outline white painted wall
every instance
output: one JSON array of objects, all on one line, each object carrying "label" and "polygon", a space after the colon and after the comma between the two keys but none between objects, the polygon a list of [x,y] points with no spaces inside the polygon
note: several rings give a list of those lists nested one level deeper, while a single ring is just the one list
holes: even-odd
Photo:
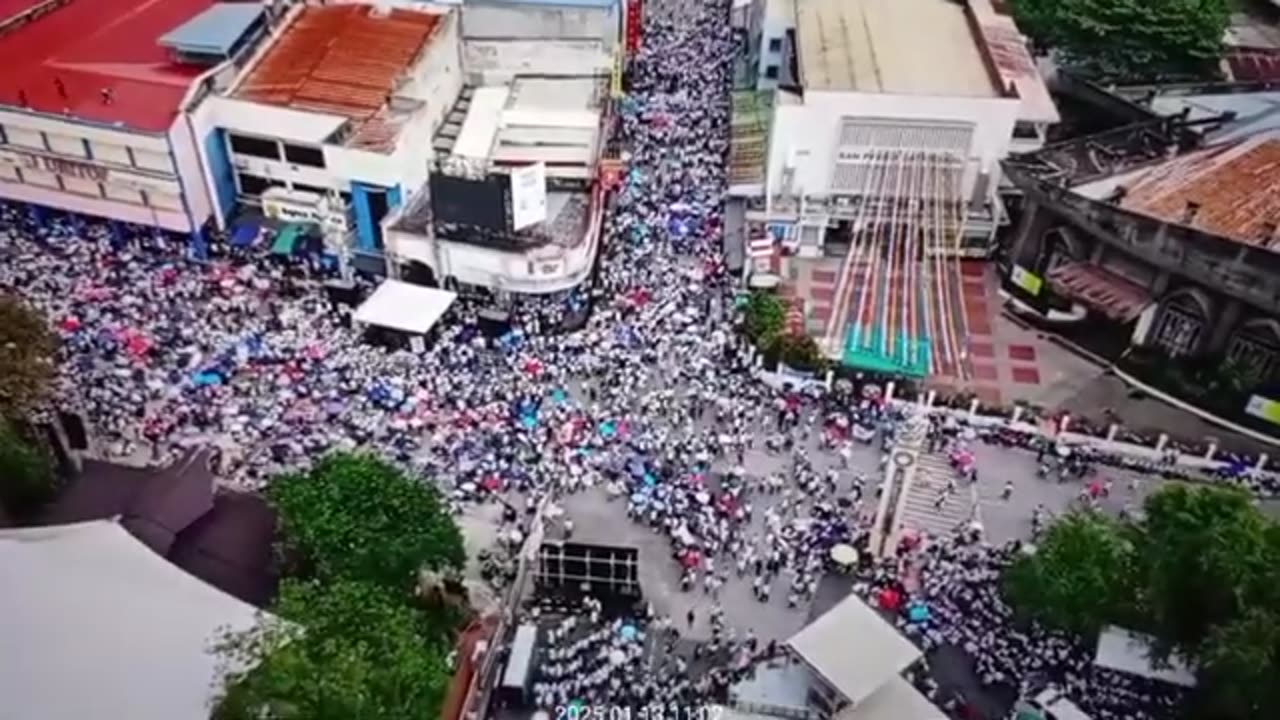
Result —
[{"label": "white painted wall", "polygon": [[1017,98],[956,98],[827,91],[808,91],[802,102],[789,94],[779,93],[779,102],[775,103],[767,171],[767,187],[772,195],[782,188],[782,171],[790,154],[795,160],[794,188],[807,194],[819,195],[828,193],[841,120],[844,116],[911,121],[943,121],[972,123],[975,127],[964,179],[964,198],[968,198],[978,173],[987,171],[991,178],[991,187],[995,187],[1000,177],[999,160],[1007,155],[1019,105]]},{"label": "white painted wall", "polygon": [[320,145],[323,141],[348,122],[346,117],[256,103],[224,96],[212,96],[201,104],[201,119],[209,127],[220,127],[233,132],[292,141],[303,144]]},{"label": "white painted wall", "polygon": [[487,78],[511,77],[517,74],[559,76],[607,75],[613,66],[610,51],[601,40],[499,40],[475,39],[464,41],[464,63],[468,74],[482,74]]},{"label": "white painted wall", "polygon": [[406,83],[396,92],[397,96],[409,97],[425,102],[429,128],[429,134],[433,136],[460,92],[464,82],[459,13],[453,12],[444,17],[434,32],[428,46],[417,64],[412,68],[412,74]]},{"label": "white painted wall", "polygon": [[569,39],[596,40],[604,42],[611,52],[618,39],[621,19],[619,2],[608,8],[586,8],[524,4],[492,5],[479,1],[466,3],[462,9],[462,33],[465,38],[516,39]]},{"label": "white painted wall", "polygon": [[441,240],[397,230],[391,227],[396,218],[389,216],[384,222],[384,235],[386,251],[395,261],[404,262],[415,260],[431,267],[439,280],[454,276],[460,282],[524,294],[543,294],[563,291],[578,286],[589,276],[599,246],[600,226],[599,193],[593,203],[589,224],[584,241],[571,248],[548,246],[527,253],[509,252],[468,244]]},{"label": "white painted wall", "polygon": [[[203,177],[189,142],[171,149],[172,128],[168,134],[145,134],[46,115],[0,110],[0,119],[10,145],[0,151],[0,197],[135,223],[155,225],[184,233],[209,216],[209,194],[203,190]],[[56,173],[30,167],[32,158],[62,160],[104,169],[107,174],[103,182],[70,174],[63,175],[60,190]],[[189,183],[195,193],[185,197],[183,189]],[[190,204],[194,221],[187,216],[186,206]],[[144,191],[151,206],[142,204]],[[21,168],[22,183],[18,183],[19,172],[14,168]]]},{"label": "white painted wall", "polygon": [[179,114],[169,130],[169,142],[172,152],[172,159],[178,176],[186,207],[190,214],[194,224],[198,226],[214,214],[215,203],[207,184],[198,146],[198,140],[192,137],[184,115]]}]

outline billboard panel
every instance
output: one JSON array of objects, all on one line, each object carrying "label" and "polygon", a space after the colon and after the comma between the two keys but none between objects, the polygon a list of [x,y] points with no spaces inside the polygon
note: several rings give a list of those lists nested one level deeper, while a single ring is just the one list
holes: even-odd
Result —
[{"label": "billboard panel", "polygon": [[512,210],[512,229],[518,231],[531,225],[545,221],[547,217],[546,169],[544,163],[540,162],[514,169],[510,171],[511,202]]},{"label": "billboard panel", "polygon": [[494,174],[481,179],[458,177],[433,172],[429,179],[429,189],[434,222],[441,224],[452,224],[477,227],[504,232],[508,230],[507,205],[510,198],[510,178],[504,174]]},{"label": "billboard panel", "polygon": [[643,31],[644,13],[643,0],[627,0],[624,22],[625,30],[625,46],[628,56],[635,54],[640,48]]}]

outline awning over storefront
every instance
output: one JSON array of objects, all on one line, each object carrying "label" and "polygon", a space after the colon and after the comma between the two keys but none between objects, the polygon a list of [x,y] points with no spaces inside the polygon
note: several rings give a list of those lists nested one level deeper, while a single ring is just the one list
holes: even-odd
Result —
[{"label": "awning over storefront", "polygon": [[273,244],[271,252],[276,255],[287,256],[293,254],[298,239],[305,229],[302,225],[295,223],[290,223],[280,230]]},{"label": "awning over storefront", "polygon": [[1152,300],[1148,291],[1135,283],[1090,263],[1065,263],[1049,271],[1048,278],[1051,288],[1061,294],[1079,301],[1108,318],[1123,323],[1132,322]]}]

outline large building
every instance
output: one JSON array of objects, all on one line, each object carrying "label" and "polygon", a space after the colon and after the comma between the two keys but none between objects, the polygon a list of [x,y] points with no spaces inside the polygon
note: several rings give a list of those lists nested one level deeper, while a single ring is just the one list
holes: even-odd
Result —
[{"label": "large building", "polygon": [[[998,227],[1007,221],[1001,199],[1001,160],[1014,150],[1038,148],[1059,116],[1023,39],[1011,19],[996,12],[987,0],[772,0],[763,17],[774,16],[773,3],[782,3],[785,16],[776,91],[736,98],[730,153],[731,192],[745,203],[743,241],[757,271],[778,272],[780,247],[801,259],[843,258],[820,338],[827,354],[859,368],[921,376],[947,371],[962,376],[966,332],[957,257],[989,255]],[[777,39],[763,22],[761,43],[767,48]]]},{"label": "large building", "polygon": [[[61,211],[162,228],[172,232],[198,234],[207,221],[219,217],[214,197],[206,185],[199,150],[207,140],[190,122],[186,113],[199,99],[199,87],[215,66],[264,29],[264,11],[257,5],[215,5],[209,0],[96,0],[92,3],[63,0],[6,0],[0,3],[0,199]],[[237,28],[228,47],[191,45],[197,15],[206,30],[212,26]]]},{"label": "large building", "polygon": [[370,268],[381,265],[383,218],[426,181],[431,155],[431,139],[463,84],[456,12],[344,4],[325,6],[295,5],[276,23],[270,39],[241,61],[234,78],[193,111],[192,123],[214,138],[201,148],[224,213],[238,205],[259,206],[265,215],[283,221],[305,221],[321,225],[333,251],[353,246],[357,253],[373,259]]},{"label": "large building", "polygon": [[1166,374],[1190,361],[1226,367],[1262,387],[1280,379],[1280,180],[1280,113],[1274,112],[1275,93],[1243,94],[1230,86],[1197,93],[1188,89],[1169,95],[1153,93],[1147,102],[1176,115],[1048,147],[1037,153],[1010,159],[1006,172],[1025,194],[1026,206],[1009,244],[1010,290],[1023,306],[1064,329],[1087,320],[1089,330],[1080,338],[1098,352],[1123,363],[1149,356]]},{"label": "large building", "polygon": [[1019,146],[1018,139],[1039,143],[1059,116],[1016,27],[982,0],[967,4],[938,0],[794,0],[795,30],[784,35],[786,50],[772,126],[764,200],[767,223],[793,223],[801,247],[819,248],[828,229],[841,220],[854,220],[858,198],[913,195],[923,192],[894,177],[880,184],[876,167],[930,164],[940,191],[963,206],[964,232],[977,246],[988,243],[1002,217],[997,195],[1000,178],[999,161],[1011,151],[1034,149],[1034,145]]},{"label": "large building", "polygon": [[387,218],[388,260],[406,277],[423,276],[441,284],[519,294],[544,294],[575,288],[590,274],[598,251],[604,189],[595,180],[609,117],[606,79],[598,77],[559,78],[517,77],[504,84],[465,88],[436,140],[437,159],[431,182],[405,209]]}]

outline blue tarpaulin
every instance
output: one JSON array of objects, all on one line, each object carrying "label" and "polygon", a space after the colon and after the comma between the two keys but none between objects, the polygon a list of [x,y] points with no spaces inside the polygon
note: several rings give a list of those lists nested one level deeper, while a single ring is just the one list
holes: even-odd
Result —
[{"label": "blue tarpaulin", "polygon": [[245,247],[253,244],[257,238],[260,232],[260,227],[254,223],[242,223],[237,225],[230,240],[231,245],[238,247]]}]

